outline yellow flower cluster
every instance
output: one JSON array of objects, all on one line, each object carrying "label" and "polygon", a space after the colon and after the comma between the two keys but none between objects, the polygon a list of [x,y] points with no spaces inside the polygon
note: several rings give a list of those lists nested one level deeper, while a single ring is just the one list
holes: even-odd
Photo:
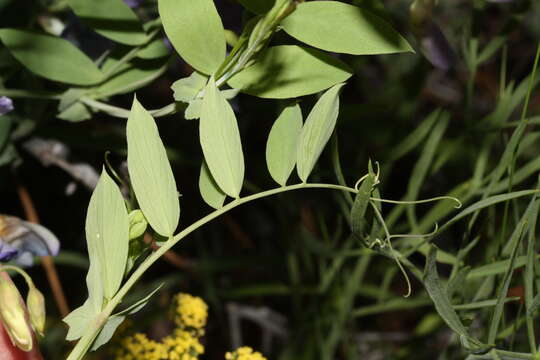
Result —
[{"label": "yellow flower cluster", "polygon": [[120,346],[116,348],[113,354],[116,360],[197,360],[199,355],[204,353],[204,348],[197,338],[190,333],[180,329],[176,329],[174,333],[166,337],[160,342],[149,339],[145,334],[137,333],[131,336],[125,338],[120,342]]},{"label": "yellow flower cluster", "polygon": [[236,350],[232,352],[227,352],[225,356],[225,360],[268,360],[259,352],[255,352],[252,348],[244,346],[245,347],[241,347]]},{"label": "yellow flower cluster", "polygon": [[204,348],[197,337],[194,337],[191,333],[181,329],[176,329],[173,334],[163,339],[162,343],[166,351],[166,356],[161,359],[180,360],[197,360],[198,356],[204,353]]},{"label": "yellow flower cluster", "polygon": [[144,334],[139,333],[123,338],[112,352],[116,360],[197,360],[200,354],[204,354],[204,348],[199,340],[204,333],[204,329],[208,315],[208,306],[201,298],[181,293],[174,297],[174,304],[173,319],[177,327],[171,335],[167,336],[160,341],[151,340]]},{"label": "yellow flower cluster", "polygon": [[206,325],[208,314],[208,305],[200,298],[185,293],[176,294],[174,301],[174,311],[173,318],[176,325],[181,329],[196,330],[201,336],[204,332],[203,330]]},{"label": "yellow flower cluster", "polygon": [[114,357],[118,360],[154,360],[161,359],[160,354],[160,344],[153,340],[148,339],[146,335],[141,333],[137,333],[131,336],[121,339],[119,346],[114,351]]}]

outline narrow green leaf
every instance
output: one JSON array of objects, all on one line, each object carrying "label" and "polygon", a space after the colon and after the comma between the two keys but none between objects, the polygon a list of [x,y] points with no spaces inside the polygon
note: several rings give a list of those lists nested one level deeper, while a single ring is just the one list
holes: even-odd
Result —
[{"label": "narrow green leaf", "polygon": [[[506,259],[506,260],[497,261],[486,265],[480,266],[471,270],[471,271],[467,276],[467,280],[470,280],[484,277],[488,277],[504,273],[509,266],[510,260]],[[513,266],[514,270],[521,267],[525,266],[527,261],[527,256],[518,256],[514,262]],[[540,261],[540,254],[535,258]]]},{"label": "narrow green leaf", "polygon": [[197,70],[203,73],[211,75],[217,70],[225,58],[226,54],[226,45],[224,29],[220,18],[214,4],[213,0],[158,0],[159,13],[166,33],[169,39],[176,50],[184,60]]},{"label": "narrow green leaf", "polygon": [[540,309],[540,293],[538,293],[533,299],[530,305],[527,309],[527,316],[530,317],[535,317]]},{"label": "narrow green leaf", "polygon": [[477,351],[486,348],[486,345],[469,335],[467,330],[461,321],[455,310],[452,306],[441,280],[439,278],[436,266],[436,247],[432,246],[427,256],[423,279],[425,287],[435,306],[438,313],[448,326],[462,338],[462,343],[467,344],[470,351]]},{"label": "narrow green leaf", "polygon": [[[332,138],[332,163],[334,171],[339,185],[343,186],[347,186],[344,174],[343,173],[340,159],[339,150],[338,138],[335,132]],[[347,191],[342,192],[347,203],[352,206],[353,200],[351,193]]]},{"label": "narrow green leaf", "polygon": [[471,205],[463,210],[455,216],[448,221],[440,230],[443,230],[457,221],[473,213],[478,210],[491,206],[498,203],[503,202],[517,198],[532,195],[539,192],[539,190],[524,190],[522,191],[518,191],[505,194],[496,195],[477,202]]},{"label": "narrow green leaf", "polygon": [[113,315],[108,318],[105,324],[92,344],[91,351],[95,351],[103,345],[110,341],[116,330],[121,324],[125,320],[125,316],[121,316]]},{"label": "narrow green leaf", "polygon": [[142,44],[146,41],[147,36],[139,19],[130,7],[122,0],[69,0],[69,5],[82,22],[103,36],[119,43],[133,46]]},{"label": "narrow green leaf", "polygon": [[327,51],[359,55],[386,54],[404,52],[414,52],[408,42],[384,20],[370,11],[345,3],[334,1],[313,1],[299,4],[297,8],[292,14],[285,18],[281,25],[286,32],[297,39],[307,44]]},{"label": "narrow green leaf", "polygon": [[68,41],[58,37],[42,34],[26,30],[6,29],[0,29],[0,38],[6,47],[10,50],[11,54],[29,70],[38,75],[48,79],[69,84],[82,85],[91,85],[99,82],[103,80],[103,75],[94,63],[83,53]]},{"label": "narrow green leaf", "polygon": [[172,236],[178,224],[180,213],[180,209],[176,184],[166,152],[154,120],[147,110],[134,98],[127,124],[128,167],[132,185],[139,205],[149,223],[158,234],[168,237]]},{"label": "narrow green leaf", "polygon": [[[489,307],[493,307],[497,305],[498,299],[488,299],[490,300],[486,300],[475,302],[470,303],[455,305],[453,306],[455,310],[466,310],[481,309]],[[520,297],[508,297],[504,299],[504,303],[506,303],[520,300]]]},{"label": "narrow green leaf", "polygon": [[103,168],[101,176],[90,200],[86,221],[86,235],[89,246],[91,265],[96,255],[99,260],[99,270],[100,278],[103,284],[103,295],[105,299],[111,299],[119,288],[123,277],[127,260],[129,244],[129,224],[127,211],[124,200],[118,187]]},{"label": "narrow green leaf", "polygon": [[367,222],[365,218],[371,195],[376,181],[375,174],[370,172],[366,178],[363,181],[358,190],[350,214],[351,229],[354,236],[366,244],[367,226]]},{"label": "narrow green leaf", "polygon": [[[517,255],[519,247],[520,241],[516,241],[514,245],[508,266],[499,287],[498,292],[497,304],[496,304],[490,323],[488,337],[488,342],[492,344],[495,342],[499,328],[503,313],[505,301],[504,301],[507,296],[514,269],[514,265]],[[520,226],[521,228],[521,232],[519,236],[521,240],[525,226],[524,224]]]},{"label": "narrow green leaf", "polygon": [[199,189],[202,197],[205,202],[210,206],[216,209],[218,209],[222,207],[226,197],[226,194],[222,192],[212,176],[205,161],[203,161],[200,172],[199,181]]},{"label": "narrow green leaf", "polygon": [[428,135],[434,124],[438,118],[438,112],[432,112],[423,120],[418,127],[400,142],[397,145],[393,146],[391,153],[388,158],[387,162],[393,162],[401,158],[406,155],[422,142],[423,139]]},{"label": "narrow green leaf", "polygon": [[264,98],[291,98],[316,93],[348,79],[353,72],[346,64],[335,58],[318,50],[292,45],[282,45],[269,48],[262,53],[254,64],[232,77],[228,82],[230,86],[248,94]]},{"label": "narrow green leaf", "polygon": [[[535,194],[532,198],[520,219],[514,229],[509,239],[506,243],[501,251],[501,255],[506,258],[510,256],[516,242],[520,241],[520,236],[522,231],[522,227],[526,224],[528,227],[530,224],[530,220],[534,221],[538,211],[537,194]],[[534,251],[533,254],[534,257]]]},{"label": "narrow green leaf", "polygon": [[334,130],[339,112],[339,94],[340,90],[344,84],[342,83],[334,86],[322,95],[313,108],[308,116],[301,132],[297,155],[297,169],[300,179],[305,183]]},{"label": "narrow green leaf", "polygon": [[211,173],[216,182],[223,191],[228,195],[235,198],[238,197],[242,187],[244,175],[244,160],[239,130],[235,115],[230,105],[222,94],[217,88],[213,78],[209,82],[205,89],[205,95],[203,99],[200,122],[200,141],[206,162]]},{"label": "narrow green leaf", "polygon": [[[528,232],[527,241],[526,254],[527,260],[524,274],[525,306],[527,312],[534,307],[535,286],[534,282],[536,271],[535,267],[537,266],[535,261],[536,249],[536,226],[539,213],[539,203],[536,195],[533,199],[535,204],[528,215],[529,217],[527,224],[527,234]],[[533,353],[537,353],[537,345],[536,343],[534,317],[530,316],[526,316],[527,329],[530,349]]]},{"label": "narrow green leaf", "polygon": [[180,101],[188,103],[194,99],[197,95],[205,86],[209,78],[195,71],[189,76],[181,79],[174,82],[171,87],[174,93],[174,98],[176,101]]},{"label": "narrow green leaf", "polygon": [[[429,169],[432,163],[440,142],[447,127],[450,117],[449,113],[437,109],[428,116],[438,118],[423,149],[420,157],[416,163],[409,179],[407,190],[405,197],[406,201],[412,201],[417,200],[422,185],[427,175]],[[417,220],[414,206],[408,206],[406,209],[409,222],[414,231],[417,231]]]},{"label": "narrow green leaf", "polygon": [[152,296],[164,286],[164,283],[161,283],[152,291],[141,299],[137,301],[133,304],[129,306],[125,309],[115,315],[115,316],[119,316],[127,314],[131,315],[136,313],[139,311],[148,303]]},{"label": "narrow green leaf", "polygon": [[273,125],[269,134],[266,146],[266,161],[268,169],[273,179],[282,186],[285,186],[286,182],[294,168],[296,160],[297,149],[303,122],[302,117],[302,113],[299,105],[295,104],[287,107],[283,110]]}]

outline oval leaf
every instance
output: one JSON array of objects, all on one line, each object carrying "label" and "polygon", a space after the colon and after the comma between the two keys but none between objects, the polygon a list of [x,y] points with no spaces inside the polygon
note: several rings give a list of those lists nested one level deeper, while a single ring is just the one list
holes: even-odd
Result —
[{"label": "oval leaf", "polygon": [[272,127],[268,139],[266,147],[266,160],[268,169],[273,179],[282,186],[285,186],[286,182],[294,168],[296,161],[297,149],[303,122],[301,110],[299,105],[295,104],[284,109]]},{"label": "oval leaf", "polygon": [[199,181],[199,189],[202,197],[205,202],[210,206],[216,209],[222,208],[225,198],[226,198],[226,194],[222,192],[218,185],[216,183],[211,174],[205,161],[203,161],[200,172]]},{"label": "oval leaf", "polygon": [[83,85],[89,85],[97,83],[103,80],[104,76],[94,63],[83,53],[69,42],[64,39],[53,36],[41,34],[26,30],[6,29],[0,30],[0,38],[4,44],[10,51],[14,57],[24,65],[27,69],[36,74],[45,78],[56,81],[70,84]]},{"label": "oval leaf", "polygon": [[146,41],[147,36],[138,17],[128,5],[122,0],[69,0],[69,5],[77,16],[87,25],[98,33],[116,42],[128,45],[141,45]]},{"label": "oval leaf", "polygon": [[223,95],[216,87],[215,82],[212,78],[206,87],[202,105],[200,123],[200,141],[206,162],[214,179],[221,189],[228,195],[235,198],[238,197],[242,187],[244,175],[244,161],[240,136],[236,118],[232,108]]},{"label": "oval leaf", "polygon": [[180,209],[177,190],[171,167],[166,154],[165,148],[161,140],[154,120],[138,101],[134,98],[127,126],[128,160],[128,168],[133,189],[140,207],[149,223],[158,234],[168,237],[173,235],[179,221]]},{"label": "oval leaf", "polygon": [[345,3],[334,1],[314,1],[299,4],[296,10],[289,16],[285,18],[281,25],[286,32],[297,39],[309,45],[328,51],[358,55],[386,54],[413,51],[409,43],[384,20],[367,10]]},{"label": "oval leaf", "polygon": [[344,84],[338,84],[333,87],[324,93],[317,102],[308,116],[300,136],[297,157],[297,171],[300,178],[305,183],[315,164],[332,134],[334,130],[339,110],[339,91]]},{"label": "oval leaf", "polygon": [[86,221],[86,233],[91,265],[95,264],[94,259],[98,258],[100,276],[103,287],[103,296],[107,299],[111,299],[119,288],[124,274],[128,254],[129,242],[129,225],[128,216],[124,200],[118,187],[103,168],[101,176],[90,200]]},{"label": "oval leaf", "polygon": [[166,33],[173,46],[183,59],[194,68],[199,71],[206,74],[213,74],[221,64],[226,55],[226,45],[224,29],[221,20],[212,0],[159,0],[158,3],[160,16]]},{"label": "oval leaf", "polygon": [[343,62],[320,51],[292,45],[283,45],[269,48],[262,53],[255,64],[233,76],[228,82],[231,87],[239,89],[243,92],[263,98],[288,98],[301,96],[319,92],[345,80],[351,76],[352,70]]}]

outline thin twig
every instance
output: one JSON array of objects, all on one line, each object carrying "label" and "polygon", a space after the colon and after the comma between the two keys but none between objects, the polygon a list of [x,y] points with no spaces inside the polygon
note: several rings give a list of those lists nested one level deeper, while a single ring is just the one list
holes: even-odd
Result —
[{"label": "thin twig", "polygon": [[[68,315],[70,311],[67,302],[56,268],[51,256],[41,256],[41,263],[46,273],[48,281],[61,316],[64,317]],[[39,224],[39,218],[32,200],[28,191],[24,185],[17,183],[17,189],[18,195],[28,221],[34,223]]]},{"label": "thin twig", "polygon": [[[178,268],[186,270],[192,270],[195,265],[195,261],[191,259],[183,257],[172,250],[168,250],[163,256],[163,259],[172,265]],[[144,240],[147,244],[151,244],[151,246],[154,251],[158,249],[159,247],[153,240],[151,235],[148,232],[144,234]]]}]

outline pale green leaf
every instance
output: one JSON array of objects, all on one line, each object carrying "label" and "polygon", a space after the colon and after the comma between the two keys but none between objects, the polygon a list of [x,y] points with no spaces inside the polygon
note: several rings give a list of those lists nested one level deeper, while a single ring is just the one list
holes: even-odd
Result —
[{"label": "pale green leaf", "polygon": [[186,107],[184,115],[185,119],[190,120],[201,118],[200,117],[202,105],[202,99],[194,99],[188,103],[188,106]]},{"label": "pale green leaf", "polygon": [[205,86],[208,80],[207,77],[195,71],[188,77],[182,78],[174,82],[171,87],[174,93],[174,98],[176,101],[180,101],[188,103],[194,99],[198,94]]},{"label": "pale green leaf", "polygon": [[130,45],[140,45],[146,41],[147,36],[139,19],[130,7],[122,0],[69,0],[69,5],[82,22],[103,36],[119,43]]},{"label": "pale green leaf", "polygon": [[312,1],[299,4],[296,10],[281,23],[282,28],[290,35],[307,44],[327,51],[359,55],[386,54],[404,52],[414,52],[408,42],[384,20],[370,11],[345,3],[334,1]]},{"label": "pale green leaf", "polygon": [[104,293],[104,282],[101,276],[101,262],[99,256],[98,244],[92,241],[92,243],[87,237],[87,245],[89,257],[89,265],[86,277],[86,281],[88,292],[88,301],[94,313],[99,313],[102,309]]},{"label": "pale green leaf", "polygon": [[92,114],[89,108],[85,104],[78,102],[81,97],[86,95],[87,89],[81,88],[73,87],[64,92],[61,97],[58,107],[59,114],[56,116],[59,118],[67,121],[76,122],[90,119]]},{"label": "pale green leaf", "polygon": [[213,0],[158,0],[159,13],[166,33],[173,46],[183,59],[194,68],[199,71],[206,74],[213,74],[219,67],[225,58],[226,52],[226,44],[224,30],[221,20],[214,4]]},{"label": "pale green leaf", "polygon": [[108,97],[114,95],[123,94],[134,91],[150,83],[164,73],[167,67],[167,62],[165,58],[147,59],[149,60],[137,58],[133,59],[129,62],[120,65],[116,67],[123,53],[119,53],[107,58],[103,65],[102,69],[105,73],[110,69],[116,68],[112,76],[89,93],[97,98]]},{"label": "pale green leaf", "polygon": [[100,347],[108,342],[112,337],[117,329],[125,319],[125,316],[121,316],[113,315],[108,318],[107,321],[97,336],[92,345],[91,351],[95,351]]},{"label": "pale green leaf", "polygon": [[282,186],[285,186],[286,182],[294,168],[296,160],[297,149],[303,122],[301,110],[299,105],[295,104],[287,107],[283,110],[273,125],[268,137],[266,148],[266,161],[268,169],[273,179]]},{"label": "pale green leaf", "polygon": [[[200,117],[202,106],[202,97],[196,97],[188,102],[188,105],[185,110],[184,114],[184,118],[188,120],[199,119]],[[238,91],[237,89],[228,89],[220,91],[224,98],[228,100],[233,98],[237,95]],[[198,96],[204,96],[204,88]]]},{"label": "pale green leaf", "polygon": [[127,125],[128,161],[128,167],[132,185],[139,205],[149,223],[158,234],[168,237],[172,235],[178,224],[180,213],[177,188],[170,164],[168,160],[164,146],[161,140],[154,119],[134,97],[132,108]]},{"label": "pale green leaf", "polygon": [[291,98],[316,93],[348,79],[353,72],[346,64],[335,58],[318,50],[314,49],[291,45],[273,46],[262,52],[254,64],[232,77],[228,82],[231,87],[239,89],[243,92],[263,98]]},{"label": "pale green leaf", "polygon": [[77,340],[85,334],[88,330],[89,326],[91,322],[99,312],[95,310],[88,299],[84,304],[67,315],[63,320],[69,327],[68,332],[66,336],[66,340],[71,341]]},{"label": "pale green leaf", "polygon": [[88,120],[93,116],[89,108],[83,103],[78,102],[73,104],[58,114],[57,117],[60,119],[72,122],[78,122]]},{"label": "pale green leaf", "polygon": [[335,127],[339,110],[339,94],[341,87],[345,84],[337,84],[323,94],[313,108],[308,116],[301,132],[297,155],[297,171],[300,178],[303,182],[306,182],[314,166],[331,136]]},{"label": "pale green leaf", "polygon": [[219,187],[228,195],[235,198],[238,197],[242,187],[244,175],[244,160],[239,130],[235,115],[230,105],[222,94],[217,88],[213,79],[211,79],[205,89],[205,93],[202,104],[199,135],[204,157],[212,175]]},{"label": "pale green leaf", "polygon": [[129,228],[128,215],[124,200],[118,187],[104,169],[91,197],[86,220],[86,235],[89,248],[90,261],[92,267],[97,256],[99,263],[99,270],[100,278],[103,284],[103,296],[107,299],[111,299],[119,288],[123,277],[128,255],[129,241]]},{"label": "pale green leaf", "polygon": [[170,51],[165,44],[163,38],[158,37],[146,45],[141,48],[137,53],[137,57],[143,59],[147,60],[152,59],[162,58],[170,55]]},{"label": "pale green leaf", "polygon": [[0,29],[0,38],[6,47],[10,50],[11,54],[29,70],[38,75],[48,79],[69,84],[82,85],[91,85],[99,82],[103,80],[103,74],[89,58],[67,40],[57,37],[38,33],[26,30],[6,29]]},{"label": "pale green leaf", "polygon": [[222,192],[218,185],[216,183],[211,174],[205,161],[203,161],[200,172],[199,181],[199,189],[202,197],[205,202],[210,206],[216,209],[222,208],[225,198],[226,198],[226,194]]}]

